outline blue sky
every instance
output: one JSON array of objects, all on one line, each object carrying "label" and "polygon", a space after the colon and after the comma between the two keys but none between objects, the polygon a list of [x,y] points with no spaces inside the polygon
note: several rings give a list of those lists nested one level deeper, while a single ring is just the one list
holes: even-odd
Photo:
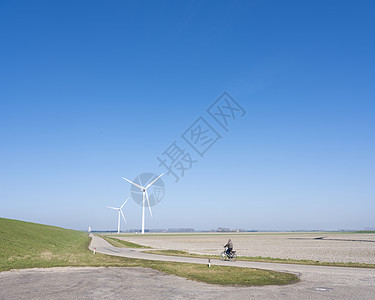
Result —
[{"label": "blue sky", "polygon": [[[373,1],[113,1],[4,1],[0,2],[0,182],[0,216],[78,229],[116,229],[116,213],[104,206],[119,206],[130,194],[130,185],[120,177],[132,179],[144,172],[163,173],[157,158],[175,141],[199,161],[176,183],[173,176],[162,176],[166,188],[164,198],[153,210],[153,218],[146,214],[146,228],[192,227],[199,230],[221,227],[253,229],[358,229],[374,227],[375,195],[375,127],[374,42],[375,26]],[[220,134],[221,138],[201,157],[180,137],[201,116]],[[246,114],[233,120],[227,132],[205,111],[225,90],[245,109]],[[123,209],[128,221],[121,229],[141,228],[141,206],[130,200]]]}]

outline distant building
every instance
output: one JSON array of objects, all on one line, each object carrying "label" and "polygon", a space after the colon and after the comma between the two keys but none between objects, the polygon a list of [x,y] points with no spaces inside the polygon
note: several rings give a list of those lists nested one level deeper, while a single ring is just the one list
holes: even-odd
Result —
[{"label": "distant building", "polygon": [[196,231],[192,228],[170,228],[166,231],[169,232],[193,232]]},{"label": "distant building", "polygon": [[228,228],[226,228],[218,227],[216,231],[217,232],[230,232],[232,231]]}]

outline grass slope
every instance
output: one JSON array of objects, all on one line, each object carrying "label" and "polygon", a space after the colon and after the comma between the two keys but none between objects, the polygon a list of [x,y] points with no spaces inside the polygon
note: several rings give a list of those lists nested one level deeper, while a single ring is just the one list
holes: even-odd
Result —
[{"label": "grass slope", "polygon": [[141,267],[149,267],[166,273],[184,277],[188,279],[217,284],[247,286],[272,285],[281,285],[294,283],[299,280],[297,276],[287,273],[245,268],[215,266],[208,268],[204,265],[134,259],[104,255],[98,253],[94,255],[88,249],[90,239],[87,233],[38,224],[0,218],[0,271],[23,268],[36,268],[74,266]]},{"label": "grass slope", "polygon": [[87,234],[81,232],[32,223],[0,218],[0,239],[1,243],[0,260],[0,270],[8,270],[12,268],[43,267],[56,266],[72,264],[83,258],[83,254],[88,244]]},{"label": "grass slope", "polygon": [[152,247],[148,247],[138,244],[114,238],[108,235],[97,235],[102,238],[111,244],[116,247],[125,248],[139,248],[148,249],[152,249]]}]

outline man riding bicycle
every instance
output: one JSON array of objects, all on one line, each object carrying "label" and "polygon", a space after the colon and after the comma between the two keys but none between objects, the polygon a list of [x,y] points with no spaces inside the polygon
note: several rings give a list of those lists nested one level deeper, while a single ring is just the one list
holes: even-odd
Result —
[{"label": "man riding bicycle", "polygon": [[223,246],[228,248],[227,249],[226,251],[227,255],[231,255],[230,254],[233,249],[233,244],[231,240],[232,239],[229,239],[226,245]]}]

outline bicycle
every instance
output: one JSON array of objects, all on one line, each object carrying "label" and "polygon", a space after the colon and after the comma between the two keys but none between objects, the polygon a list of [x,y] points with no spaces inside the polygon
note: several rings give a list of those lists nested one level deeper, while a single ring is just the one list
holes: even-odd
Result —
[{"label": "bicycle", "polygon": [[221,254],[220,257],[222,261],[235,261],[237,260],[237,256],[236,251],[233,251],[233,250],[228,254],[225,249]]}]

